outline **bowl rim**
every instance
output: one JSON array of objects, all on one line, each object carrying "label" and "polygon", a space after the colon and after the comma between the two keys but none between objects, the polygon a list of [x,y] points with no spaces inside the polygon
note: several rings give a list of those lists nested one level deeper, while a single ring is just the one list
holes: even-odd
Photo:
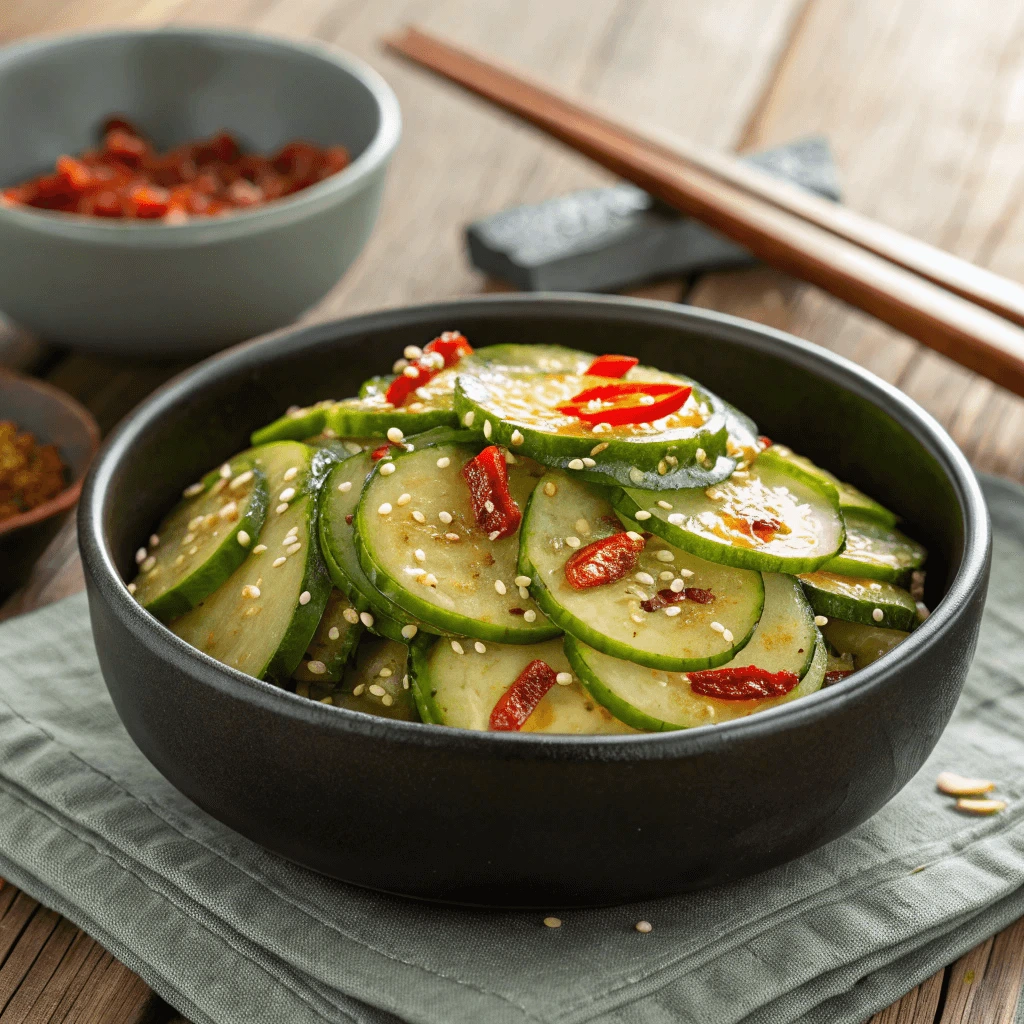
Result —
[{"label": "bowl rim", "polygon": [[343,170],[292,195],[223,217],[199,218],[180,223],[149,222],[91,217],[83,214],[31,209],[0,202],[0,220],[43,233],[90,242],[145,247],[174,247],[240,237],[311,216],[359,191],[373,174],[387,164],[398,143],[402,124],[398,98],[383,76],[362,59],[326,43],[229,28],[168,26],[153,28],[104,29],[46,35],[0,48],[0,67],[32,59],[45,51],[106,40],[156,37],[211,41],[263,51],[284,51],[304,53],[347,73],[367,90],[375,102],[379,119],[377,129],[366,148]]},{"label": "bowl rim", "polygon": [[[42,404],[58,404],[70,411],[80,425],[84,436],[88,443],[89,453],[86,464],[74,480],[57,495],[27,511],[0,521],[0,539],[24,527],[30,526],[67,511],[78,501],[87,473],[100,445],[100,429],[92,414],[72,396],[48,382],[22,374],[8,368],[0,367],[0,380],[6,378],[25,390],[34,392],[42,398]],[[41,443],[51,443],[42,439]]]},{"label": "bowl rim", "polygon": [[[922,656],[970,609],[972,595],[986,583],[991,547],[991,532],[987,506],[974,471],[952,438],[930,414],[892,385],[846,358],[782,331],[723,313],[654,300],[566,293],[525,293],[489,295],[396,308],[288,330],[241,344],[213,356],[163,385],[131,414],[107,440],[88,475],[79,511],[79,541],[87,578],[123,626],[170,665],[216,691],[294,721],[341,735],[355,733],[424,748],[448,746],[467,755],[498,756],[507,760],[580,761],[598,759],[663,759],[712,753],[724,743],[749,741],[773,732],[807,727],[884,686],[897,668]],[[933,613],[895,650],[848,679],[800,699],[733,721],[660,733],[602,736],[482,732],[380,718],[314,702],[228,667],[188,645],[133,601],[114,564],[102,530],[105,497],[113,472],[136,438],[195,388],[260,363],[264,354],[277,356],[319,344],[364,342],[373,331],[440,321],[451,324],[478,315],[519,318],[608,316],[637,324],[704,329],[713,337],[778,354],[803,369],[823,376],[878,406],[912,435],[939,464],[956,494],[963,522],[963,551],[959,568]]]}]

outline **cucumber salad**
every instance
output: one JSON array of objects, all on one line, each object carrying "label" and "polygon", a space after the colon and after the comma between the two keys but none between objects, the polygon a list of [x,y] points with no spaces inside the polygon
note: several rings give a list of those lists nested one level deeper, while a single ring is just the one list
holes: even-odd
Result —
[{"label": "cucumber salad", "polygon": [[639,365],[637,359],[536,344],[473,347],[460,332],[446,332],[422,348],[409,346],[390,374],[366,381],[357,396],[293,409],[252,435],[252,445],[192,485],[137,554],[138,576],[127,586],[137,601],[188,643],[224,664],[321,702],[380,716],[476,730],[595,734],[674,730],[735,719],[812,693],[883,656],[923,620],[924,548],[898,529],[898,518],[883,505],[797,453],[758,434],[750,418],[692,379]]}]

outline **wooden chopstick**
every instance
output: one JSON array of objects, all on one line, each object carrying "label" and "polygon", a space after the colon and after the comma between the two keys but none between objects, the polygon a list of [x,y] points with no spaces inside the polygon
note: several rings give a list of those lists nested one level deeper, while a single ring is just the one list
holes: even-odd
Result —
[{"label": "wooden chopstick", "polygon": [[[414,28],[407,28],[401,35],[385,40],[392,49],[539,127],[680,211],[696,217],[739,243],[766,262],[822,288],[1019,395],[1024,395],[1024,331],[1004,318],[922,276],[877,253],[884,245],[864,246],[799,215],[798,208],[766,200],[766,196],[719,176],[709,163],[694,163],[666,142],[642,134],[532,78]],[[972,281],[985,278],[989,293],[1007,296],[1006,306],[1014,307],[1016,285],[965,263],[976,274]],[[877,238],[897,237],[907,257],[932,248],[884,228]],[[965,262],[934,249],[945,261],[930,256],[934,272],[952,273],[950,268]],[[861,217],[863,235],[882,227]],[[994,287],[989,277],[1003,285]]]}]

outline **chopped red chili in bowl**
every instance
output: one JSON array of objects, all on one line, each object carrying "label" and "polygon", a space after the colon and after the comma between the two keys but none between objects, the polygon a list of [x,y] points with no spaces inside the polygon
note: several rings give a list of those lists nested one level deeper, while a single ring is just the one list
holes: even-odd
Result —
[{"label": "chopped red chili in bowl", "polygon": [[290,141],[272,156],[244,152],[237,138],[224,130],[211,138],[189,142],[162,153],[131,123],[117,115],[106,120],[100,145],[77,156],[61,155],[52,172],[0,191],[0,200],[5,204],[109,218],[158,220],[175,223],[195,217],[219,216],[250,208],[298,192],[344,169],[351,162],[347,150],[341,145],[323,147],[304,141]]}]

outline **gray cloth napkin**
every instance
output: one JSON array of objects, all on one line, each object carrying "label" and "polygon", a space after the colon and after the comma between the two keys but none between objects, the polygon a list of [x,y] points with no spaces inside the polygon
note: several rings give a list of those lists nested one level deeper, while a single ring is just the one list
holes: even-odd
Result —
[{"label": "gray cloth napkin", "polygon": [[[996,530],[993,578],[978,654],[953,722],[918,777],[872,820],[845,837],[795,862],[724,888],[625,907],[564,913],[561,929],[547,929],[538,913],[466,911],[403,901],[329,881],[267,853],[219,825],[171,788],[134,747],[116,717],[98,670],[83,596],[75,597],[0,626],[0,874],[83,927],[195,1022],[421,1022],[425,1024],[569,1024],[591,1020],[606,1024],[857,1023],[1024,912],[1024,490],[990,478],[984,482]],[[995,779],[1011,807],[991,819],[962,816],[933,785],[943,768]],[[650,935],[634,931],[640,918],[654,924]]]}]

